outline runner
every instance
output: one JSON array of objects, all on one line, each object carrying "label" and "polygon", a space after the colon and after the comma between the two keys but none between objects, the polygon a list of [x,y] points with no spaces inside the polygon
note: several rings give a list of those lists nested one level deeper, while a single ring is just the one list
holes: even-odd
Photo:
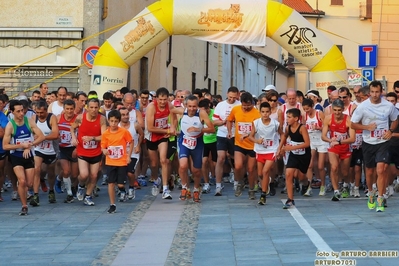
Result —
[{"label": "runner", "polygon": [[[28,215],[27,196],[27,188],[33,186],[34,170],[34,165],[32,148],[40,143],[46,138],[35,123],[24,116],[24,111],[22,103],[17,100],[12,100],[10,103],[10,110],[14,116],[7,125],[5,131],[3,139],[3,150],[10,150],[10,158],[13,169],[18,181],[18,192],[22,205],[20,215]],[[31,138],[33,133],[35,135],[35,139]]]},{"label": "runner", "polygon": [[[100,144],[101,136],[106,131],[106,124],[105,117],[99,113],[100,102],[97,98],[93,98],[88,101],[87,111],[77,117],[71,126],[72,142],[71,140],[72,145],[76,146],[77,150],[79,173],[79,182],[77,194],[78,201],[82,201],[84,198],[84,204],[90,206],[94,206],[94,203],[92,199],[93,189],[95,188],[99,169],[102,158],[102,153]],[[84,195],[84,188],[86,184],[86,195]],[[77,137],[75,132],[78,128],[78,132]]]},{"label": "runner", "polygon": [[[389,102],[381,98],[382,92],[382,84],[378,81],[372,81],[369,86],[370,88],[370,98],[361,103],[355,110],[351,120],[353,129],[358,130],[363,130],[363,141],[362,145],[364,162],[366,167],[366,176],[367,184],[372,184],[372,175],[374,170],[376,170],[377,176],[377,184],[378,190],[377,207],[375,202],[376,190],[369,188],[368,209],[376,209],[377,213],[385,211],[383,194],[385,194],[387,174],[387,165],[389,162],[389,140],[392,136],[392,132],[398,127],[398,110]],[[389,127],[390,120],[392,122]]]},{"label": "runner", "polygon": [[51,113],[55,115],[56,116],[60,114],[63,110],[63,104],[66,98],[67,93],[68,91],[66,87],[62,87],[62,86],[58,88],[57,93],[57,100],[51,103],[48,107],[48,113]]},{"label": "runner", "polygon": [[[342,196],[339,187],[338,172],[340,167],[340,172],[345,183],[349,183],[348,175],[351,158],[350,144],[356,141],[355,131],[351,127],[349,115],[343,113],[345,108],[343,100],[337,99],[332,104],[332,114],[325,117],[322,132],[322,140],[331,144],[328,150],[328,153],[330,165],[330,177],[332,186],[334,190],[334,194],[331,201],[338,201],[341,197],[345,198],[349,196],[349,190],[347,185],[342,188]],[[329,136],[327,135],[329,131]]]},{"label": "runner", "polygon": [[57,156],[53,141],[58,140],[59,136],[59,131],[56,117],[52,114],[47,112],[48,107],[46,101],[39,101],[36,105],[36,124],[39,129],[45,136],[45,140],[38,145],[34,149],[34,161],[35,165],[34,172],[34,180],[33,185],[34,195],[30,202],[30,206],[39,206],[39,194],[40,180],[42,172],[42,168],[43,162],[46,166],[47,178],[49,186],[49,191],[48,198],[50,203],[56,203],[56,199],[54,191],[55,179],[55,163],[57,159]]},{"label": "runner", "polygon": [[248,192],[249,199],[254,200],[255,198],[255,191],[254,189],[257,177],[256,166],[256,161],[254,147],[254,143],[247,139],[252,129],[252,122],[261,116],[258,110],[254,108],[254,103],[252,95],[247,92],[242,93],[240,100],[242,105],[234,106],[227,119],[227,132],[228,130],[227,138],[232,138],[232,132],[233,122],[235,125],[234,158],[234,177],[237,184],[235,192],[235,196],[238,197],[242,195],[243,187],[243,180],[245,173],[245,168],[248,172],[249,190]]},{"label": "runner", "polygon": [[192,176],[194,180],[193,201],[196,202],[200,202],[200,180],[201,176],[202,160],[204,145],[202,137],[204,133],[214,133],[215,131],[213,123],[210,120],[206,112],[198,108],[198,97],[191,95],[185,98],[185,109],[181,108],[174,108],[173,113],[182,115],[182,119],[180,121],[181,132],[178,139],[179,171],[182,187],[180,198],[180,200],[186,200],[189,186],[188,174],[189,164],[189,160],[192,160],[191,169]]}]

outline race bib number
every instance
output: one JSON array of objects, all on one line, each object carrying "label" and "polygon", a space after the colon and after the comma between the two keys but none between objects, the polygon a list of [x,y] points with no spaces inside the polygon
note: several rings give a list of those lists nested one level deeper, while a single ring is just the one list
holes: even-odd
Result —
[{"label": "race bib number", "polygon": [[332,137],[334,137],[338,140],[336,141],[341,141],[347,139],[348,136],[347,133],[344,133],[334,132],[334,136]]},{"label": "race bib number", "polygon": [[49,150],[51,146],[52,142],[51,144],[49,141],[44,141],[40,143],[38,147],[39,149],[44,150]]},{"label": "race bib number", "polygon": [[[28,143],[32,143],[32,142],[31,138],[24,138],[20,139],[15,139],[15,144],[18,145]],[[24,150],[22,149],[16,149],[19,150]]]},{"label": "race bib number", "polygon": [[264,139],[262,143],[263,147],[265,147],[265,148],[273,146],[273,140]]},{"label": "race bib number", "polygon": [[161,118],[159,119],[155,119],[155,125],[153,125],[157,128],[167,128],[168,126],[168,119],[166,118]]},{"label": "race bib number", "polygon": [[[304,155],[306,153],[305,148],[301,148],[303,149],[296,149],[291,151],[293,154],[298,155]],[[302,142],[296,142],[292,141],[291,140],[290,145],[295,146],[302,144],[304,143]]]},{"label": "race bib number", "polygon": [[388,131],[385,129],[375,129],[377,130],[371,131],[371,137],[374,138],[380,139],[383,138],[384,134]]},{"label": "race bib number", "polygon": [[353,142],[353,146],[357,145],[360,146],[362,144],[363,138],[362,134],[356,134],[356,139],[354,143]]},{"label": "race bib number", "polygon": [[237,123],[238,129],[238,133],[241,134],[249,134],[251,132],[252,128],[252,123],[237,122],[239,123]]},{"label": "race bib number", "polygon": [[308,122],[310,123],[306,123],[306,126],[307,130],[311,131],[316,130],[316,123],[314,122]]},{"label": "race bib number", "polygon": [[123,157],[125,153],[124,152],[123,146],[111,146],[109,147],[108,148],[109,158],[114,159],[119,159]]},{"label": "race bib number", "polygon": [[60,142],[64,144],[68,144],[71,143],[72,137],[71,133],[72,132],[68,131],[61,130],[60,133]]},{"label": "race bib number", "polygon": [[83,141],[83,148],[86,149],[96,149],[98,147],[98,143],[97,142],[92,140],[93,141]]},{"label": "race bib number", "polygon": [[189,149],[193,150],[196,146],[197,144],[197,140],[198,139],[194,138],[184,135],[183,137],[183,141],[182,144]]}]

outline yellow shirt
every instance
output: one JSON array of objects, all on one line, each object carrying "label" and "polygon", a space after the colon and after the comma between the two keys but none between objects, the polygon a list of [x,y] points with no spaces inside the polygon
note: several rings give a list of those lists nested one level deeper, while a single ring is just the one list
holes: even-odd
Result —
[{"label": "yellow shirt", "polygon": [[240,136],[249,134],[251,132],[253,125],[253,121],[261,117],[259,112],[256,108],[252,108],[252,110],[248,112],[243,112],[241,105],[238,105],[233,107],[227,119],[229,121],[235,121],[235,145],[236,145],[244,149],[250,150],[254,150],[254,143],[247,138],[242,141]]}]

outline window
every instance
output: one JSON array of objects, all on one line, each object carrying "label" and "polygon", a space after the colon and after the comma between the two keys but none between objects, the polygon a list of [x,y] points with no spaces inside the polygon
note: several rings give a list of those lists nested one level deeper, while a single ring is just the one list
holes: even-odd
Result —
[{"label": "window", "polygon": [[208,80],[208,87],[207,88],[210,93],[211,91],[212,81],[209,77]]},{"label": "window", "polygon": [[331,5],[341,5],[342,7],[343,3],[343,0],[331,0]]},{"label": "window", "polygon": [[177,68],[175,67],[173,67],[173,76],[172,80],[173,78],[172,90],[173,92],[177,90]]},{"label": "window", "polygon": [[192,91],[193,93],[196,88],[196,73],[194,72],[192,72]]},{"label": "window", "polygon": [[212,94],[217,95],[217,81],[214,81],[214,93]]},{"label": "window", "polygon": [[148,90],[148,58],[144,57],[140,59],[140,90],[144,90],[144,89]]}]

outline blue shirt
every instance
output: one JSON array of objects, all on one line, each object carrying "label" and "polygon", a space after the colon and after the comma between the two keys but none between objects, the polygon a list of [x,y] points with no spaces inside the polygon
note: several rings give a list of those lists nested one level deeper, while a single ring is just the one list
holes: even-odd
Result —
[{"label": "blue shirt", "polygon": [[[6,115],[2,112],[0,112],[0,127],[4,129],[5,129],[7,124],[8,124],[8,119]],[[0,141],[0,154],[2,154],[6,152],[3,149],[3,138],[1,138]]]}]

